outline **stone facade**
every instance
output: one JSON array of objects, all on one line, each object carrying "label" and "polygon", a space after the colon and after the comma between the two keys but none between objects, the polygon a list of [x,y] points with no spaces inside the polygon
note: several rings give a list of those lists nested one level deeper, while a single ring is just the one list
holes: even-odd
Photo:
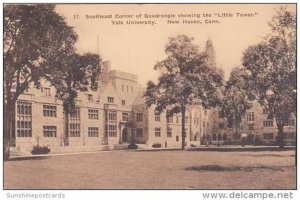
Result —
[{"label": "stone facade", "polygon": [[[159,114],[155,112],[155,105],[148,108],[145,104],[143,96],[143,89],[139,83],[136,75],[116,70],[110,70],[110,62],[104,62],[104,68],[99,78],[100,86],[97,91],[80,92],[76,100],[77,110],[67,118],[63,111],[62,102],[55,98],[55,88],[45,81],[44,81],[40,90],[33,87],[20,96],[16,105],[16,118],[11,136],[12,145],[21,148],[31,148],[35,145],[54,147],[63,147],[98,146],[125,144],[133,142],[145,145],[149,147],[156,144],[160,144],[162,148],[168,148],[181,147],[181,115],[177,114],[172,117],[167,118],[165,112]],[[186,114],[186,141],[188,146],[192,145],[200,145],[201,142],[216,141],[220,142],[240,140],[241,135],[247,135],[254,134],[256,137],[266,141],[274,141],[276,136],[276,129],[275,122],[265,122],[267,119],[262,109],[258,104],[254,104],[253,108],[249,110],[239,129],[239,136],[234,138],[235,128],[229,127],[225,119],[219,118],[217,109],[206,110],[198,105],[188,106]],[[296,119],[293,117],[290,124],[284,129],[287,134],[289,140],[295,141],[296,127]],[[255,113],[253,118],[249,113]]]},{"label": "stone facade", "polygon": [[[270,144],[275,143],[278,130],[277,128],[275,119],[268,119],[268,114],[266,110],[260,106],[257,102],[253,102],[252,108],[248,110],[242,120],[241,124],[237,127],[234,123],[230,125],[226,119],[219,117],[218,113],[218,109],[212,109],[211,112],[212,113],[211,120],[213,123],[213,128],[210,134],[210,141],[213,143],[226,143],[226,141],[239,142],[244,138],[250,143],[255,141],[260,142],[264,144]],[[288,144],[295,144],[297,131],[296,126],[296,118],[293,114],[289,120],[289,123],[284,126],[284,130],[285,140]]]}]

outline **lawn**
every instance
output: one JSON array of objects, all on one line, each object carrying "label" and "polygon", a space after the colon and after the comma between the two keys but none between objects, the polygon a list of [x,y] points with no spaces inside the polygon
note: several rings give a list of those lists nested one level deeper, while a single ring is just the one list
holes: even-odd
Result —
[{"label": "lawn", "polygon": [[4,163],[4,188],[7,189],[296,189],[296,181],[295,151],[234,152],[212,152],[190,151],[153,151],[149,152],[121,151],[113,151],[111,152],[104,152],[80,154],[76,155],[66,155],[46,157],[41,157],[34,159],[8,161]]}]

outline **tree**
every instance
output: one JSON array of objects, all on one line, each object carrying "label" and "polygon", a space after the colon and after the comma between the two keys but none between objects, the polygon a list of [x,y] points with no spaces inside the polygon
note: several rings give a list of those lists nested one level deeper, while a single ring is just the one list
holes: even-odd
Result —
[{"label": "tree", "polygon": [[206,60],[206,53],[199,53],[198,46],[192,44],[193,39],[184,35],[180,35],[174,38],[170,38],[165,50],[167,58],[157,63],[154,68],[155,70],[159,70],[161,74],[158,79],[158,83],[156,84],[151,81],[148,82],[145,94],[147,106],[156,105],[155,110],[161,113],[162,111],[167,110],[167,117],[177,113],[181,113],[182,119],[182,149],[185,149],[185,139],[186,135],[185,130],[185,119],[187,106],[197,103],[202,105],[207,108],[219,104],[218,88],[222,86],[223,75],[213,67],[208,66]]},{"label": "tree", "polygon": [[243,59],[243,65],[246,70],[249,92],[255,95],[260,105],[267,109],[269,114],[268,117],[275,118],[278,131],[277,140],[280,147],[284,147],[284,139],[283,128],[290,118],[292,113],[296,113],[296,17],[295,13],[288,11],[286,7],[281,7],[273,18],[269,24],[271,28],[272,33],[266,37],[264,41],[256,45],[251,46],[244,52]]},{"label": "tree", "polygon": [[[44,78],[51,81],[52,84],[56,86],[58,91],[60,91],[59,85],[64,87],[64,83],[58,84],[58,82],[64,80],[66,74],[65,69],[56,67],[58,63],[65,63],[64,66],[68,63],[72,63],[69,59],[74,58],[73,64],[77,58],[81,63],[86,62],[86,69],[90,69],[93,64],[96,60],[95,56],[87,55],[82,57],[74,55],[75,49],[74,45],[77,40],[77,36],[72,27],[68,26],[64,20],[64,18],[56,13],[54,5],[39,4],[23,5],[13,5],[11,4],[4,7],[4,116],[4,160],[8,159],[9,155],[9,150],[10,136],[12,129],[15,110],[15,105],[18,98],[29,86],[33,85],[38,88],[40,87],[40,80]],[[81,84],[85,81],[76,81],[76,76],[72,76],[76,82]],[[68,99],[71,100],[75,95],[70,94]]]},{"label": "tree", "polygon": [[52,68],[55,69],[55,73],[53,73],[46,77],[49,82],[57,89],[56,96],[60,100],[62,100],[66,123],[65,122],[66,128],[65,126],[66,133],[65,137],[68,138],[69,126],[69,115],[76,111],[76,104],[75,100],[78,95],[78,91],[84,92],[89,90],[96,91],[98,87],[98,75],[100,74],[102,61],[99,55],[87,53],[88,54],[81,55],[74,53],[60,59],[56,58],[50,58],[52,64],[53,62]]},{"label": "tree", "polygon": [[234,125],[236,129],[236,135],[238,135],[238,128],[247,110],[251,108],[251,102],[253,99],[254,101],[253,96],[248,96],[248,93],[246,89],[247,87],[247,82],[245,79],[246,73],[245,75],[245,70],[241,68],[234,68],[231,73],[229,79],[226,83],[225,88],[223,91],[222,105],[220,106],[221,110],[221,113],[220,111],[222,117],[226,117],[230,123],[234,124]]}]

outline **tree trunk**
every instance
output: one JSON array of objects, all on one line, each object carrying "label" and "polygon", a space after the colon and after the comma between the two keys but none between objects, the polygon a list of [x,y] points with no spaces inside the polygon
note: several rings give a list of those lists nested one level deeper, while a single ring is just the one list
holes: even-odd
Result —
[{"label": "tree trunk", "polygon": [[3,145],[3,150],[4,160],[8,160],[10,156],[10,150],[9,152],[10,144],[10,140],[13,122],[13,118],[12,114],[14,113],[14,104],[10,103],[4,105],[4,116],[3,133],[3,140],[4,138]]},{"label": "tree trunk", "polygon": [[238,136],[238,124],[236,124],[236,139]]},{"label": "tree trunk", "polygon": [[5,161],[9,159],[10,155],[9,147],[10,139],[10,130],[11,130],[10,126],[11,122],[9,121],[11,121],[7,115],[6,115],[4,110],[4,114],[5,118],[4,116],[3,133],[3,137],[4,141],[3,146],[3,151],[4,159]]},{"label": "tree trunk", "polygon": [[277,142],[279,146],[279,148],[284,148],[284,138],[283,127],[283,123],[277,122],[277,126],[278,130],[277,139],[276,137],[277,141]]},{"label": "tree trunk", "polygon": [[64,142],[64,146],[68,146],[69,144],[69,126],[70,126],[69,122],[70,124],[69,119],[69,112],[65,112],[65,133],[63,141],[64,140],[63,144]]},{"label": "tree trunk", "polygon": [[181,110],[182,120],[182,145],[181,149],[184,150],[185,148],[185,139],[186,135],[185,128],[185,107],[183,106]]}]

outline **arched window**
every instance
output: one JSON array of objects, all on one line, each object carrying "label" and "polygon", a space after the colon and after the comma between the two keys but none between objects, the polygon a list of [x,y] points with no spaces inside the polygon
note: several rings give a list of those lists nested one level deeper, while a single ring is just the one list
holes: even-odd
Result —
[{"label": "arched window", "polygon": [[221,141],[222,140],[222,136],[220,132],[218,135],[218,141]]},{"label": "arched window", "polygon": [[225,132],[223,135],[223,141],[227,141],[227,134]]},{"label": "arched window", "polygon": [[217,139],[216,133],[213,133],[212,138],[213,141],[216,141]]}]

